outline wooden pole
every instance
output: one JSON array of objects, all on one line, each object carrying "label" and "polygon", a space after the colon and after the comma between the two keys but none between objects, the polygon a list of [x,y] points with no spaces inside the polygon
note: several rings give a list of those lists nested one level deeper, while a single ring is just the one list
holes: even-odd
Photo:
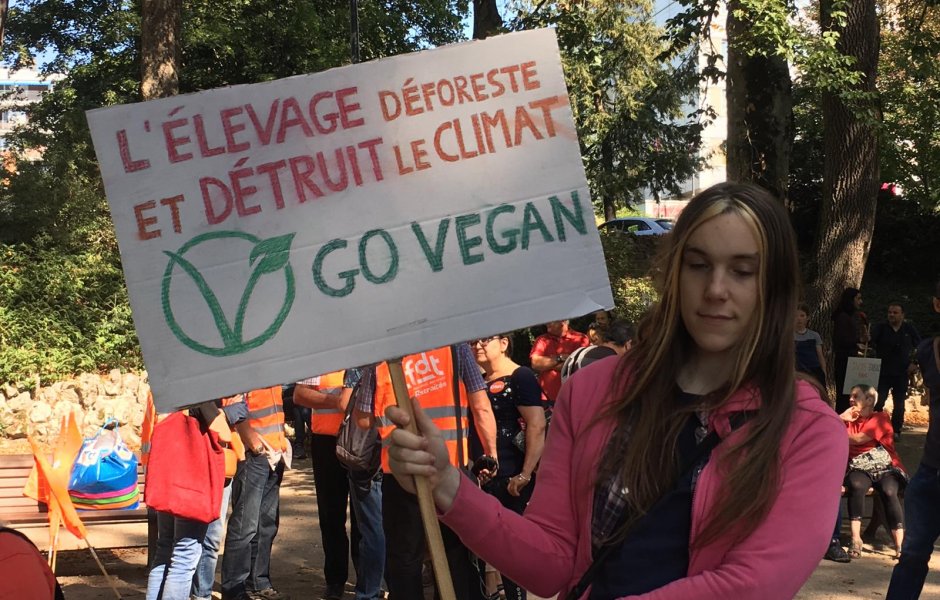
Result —
[{"label": "wooden pole", "polygon": [[85,543],[106,579],[118,600],[123,600],[122,596],[115,586],[112,576],[107,572],[103,564],[100,560],[95,550],[86,537],[84,539]]},{"label": "wooden pole", "polygon": [[[418,502],[436,581],[441,600],[455,600],[454,589],[447,561],[439,524],[428,479],[422,476],[414,476]],[[400,357],[387,362],[397,405],[401,408],[410,416],[410,422],[407,430],[413,433],[417,433],[412,401],[408,394],[407,387]]]},{"label": "wooden pole", "polygon": [[49,562],[51,571],[55,574],[56,565],[56,561],[58,548],[57,547],[59,535],[60,531],[63,526],[61,521],[56,531],[49,554]]}]

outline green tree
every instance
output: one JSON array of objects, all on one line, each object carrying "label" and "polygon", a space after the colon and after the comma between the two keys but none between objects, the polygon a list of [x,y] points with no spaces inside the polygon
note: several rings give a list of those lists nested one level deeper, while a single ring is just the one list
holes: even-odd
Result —
[{"label": "green tree", "polygon": [[849,85],[822,89],[823,130],[823,174],[822,201],[808,296],[814,321],[824,335],[832,329],[828,317],[844,287],[860,287],[874,230],[876,202],[880,184],[878,144],[879,113],[876,87],[879,47],[879,24],[874,0],[823,0],[820,6],[820,21],[823,33],[836,33],[836,52],[857,69],[858,80]]},{"label": "green tree", "polygon": [[678,195],[680,184],[691,176],[700,165],[697,153],[708,112],[688,105],[697,92],[698,79],[695,56],[687,52],[669,61],[660,59],[667,49],[662,30],[653,21],[650,1],[569,0],[552,2],[546,1],[524,3],[510,26],[513,30],[549,26],[556,29],[571,104],[578,132],[585,169],[592,195],[601,205],[606,218],[613,218],[618,207],[630,206],[648,194],[658,197],[665,192]]},{"label": "green tree", "polygon": [[881,14],[891,15],[882,29],[882,49],[879,73],[879,84],[884,115],[884,131],[881,160],[883,180],[901,184],[906,197],[929,209],[940,209],[940,127],[940,106],[936,99],[940,97],[940,4],[926,0],[899,2],[886,2]]},{"label": "green tree", "polygon": [[[85,117],[86,110],[114,104],[140,101],[142,63],[141,2],[102,0],[24,0],[9,10],[4,58],[15,66],[30,64],[35,53],[53,53],[45,72],[68,74],[44,99],[30,109],[30,122],[9,141],[19,153],[42,148],[40,160],[21,160],[0,184],[0,279],[6,289],[0,300],[0,380],[18,380],[31,373],[60,375],[82,369],[140,365],[140,357],[120,268],[120,258]],[[197,0],[183,3],[178,42],[180,93],[274,79],[340,66],[349,62],[349,3],[318,3],[296,0],[235,0],[223,3]],[[361,0],[360,5],[360,33],[363,61],[457,41],[463,38],[462,21],[468,10],[468,0]]]}]

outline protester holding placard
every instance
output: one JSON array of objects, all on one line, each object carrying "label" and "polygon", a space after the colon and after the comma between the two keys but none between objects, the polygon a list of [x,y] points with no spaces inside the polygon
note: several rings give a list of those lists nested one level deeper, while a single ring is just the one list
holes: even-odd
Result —
[{"label": "protester holding placard", "polygon": [[391,407],[387,414],[400,428],[392,432],[391,467],[403,486],[413,490],[412,475],[428,476],[440,517],[474,552],[529,590],[545,597],[579,588],[568,598],[582,598],[591,584],[590,598],[604,599],[643,594],[662,599],[711,598],[792,598],[815,568],[830,539],[847,457],[845,428],[810,383],[796,379],[792,334],[799,282],[795,237],[784,206],[759,187],[743,184],[719,184],[695,196],[681,214],[662,251],[658,280],[661,301],[641,321],[635,346],[621,358],[600,360],[575,374],[561,390],[539,471],[539,484],[523,517],[505,508],[450,467],[443,438],[426,411],[415,413],[421,436],[401,428],[409,421],[404,411]]},{"label": "protester holding placard", "polygon": [[[447,463],[457,468],[467,468],[471,459],[468,453],[469,413],[473,412],[473,421],[485,455],[478,459],[476,472],[481,482],[489,481],[498,471],[495,421],[484,382],[469,346],[464,343],[403,357],[402,363],[409,395],[415,406],[423,407],[447,438],[444,448]],[[423,597],[422,569],[426,546],[417,500],[393,477],[385,476],[382,485],[383,521],[386,543],[386,580],[389,590],[389,600],[412,600]],[[363,370],[354,416],[360,426],[369,427],[374,417],[383,441],[381,463],[384,472],[389,473],[388,437],[395,426],[385,416],[386,408],[396,405],[388,365],[381,363]],[[450,529],[442,527],[442,536],[457,600],[482,600],[481,584],[467,549]]]}]

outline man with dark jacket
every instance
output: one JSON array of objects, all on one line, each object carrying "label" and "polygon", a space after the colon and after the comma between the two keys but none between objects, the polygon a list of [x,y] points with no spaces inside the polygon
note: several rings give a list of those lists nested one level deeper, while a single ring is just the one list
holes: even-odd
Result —
[{"label": "man with dark jacket", "polygon": [[871,336],[871,341],[876,351],[877,357],[882,360],[878,388],[878,400],[874,410],[883,410],[889,389],[893,399],[892,423],[896,439],[900,436],[904,421],[905,404],[909,379],[916,367],[913,362],[913,353],[920,340],[920,336],[914,327],[904,320],[904,309],[900,303],[894,302],[888,305],[887,322],[876,325]]}]

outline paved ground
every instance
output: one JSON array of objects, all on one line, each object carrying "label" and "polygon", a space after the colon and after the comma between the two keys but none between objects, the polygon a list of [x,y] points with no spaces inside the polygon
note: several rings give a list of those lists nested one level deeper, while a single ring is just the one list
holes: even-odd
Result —
[{"label": "paved ground", "polygon": [[[296,600],[317,599],[323,586],[322,553],[316,522],[317,514],[309,460],[299,462],[296,469],[286,475],[282,495],[281,529],[275,545],[273,565],[273,578],[277,587],[290,594]],[[894,562],[886,553],[869,549],[861,559],[845,565],[822,561],[810,580],[796,598],[802,600],[847,600],[861,598],[883,598]],[[61,552],[57,570],[68,600],[85,600],[115,598],[86,551]],[[118,587],[125,599],[143,599],[146,579],[145,550],[134,548],[100,552],[107,568],[118,579]],[[924,429],[904,433],[899,448],[905,463],[912,469],[917,465],[923,441]],[[922,598],[940,598],[940,546],[931,564],[932,568]],[[350,586],[349,600],[353,597]]]}]

